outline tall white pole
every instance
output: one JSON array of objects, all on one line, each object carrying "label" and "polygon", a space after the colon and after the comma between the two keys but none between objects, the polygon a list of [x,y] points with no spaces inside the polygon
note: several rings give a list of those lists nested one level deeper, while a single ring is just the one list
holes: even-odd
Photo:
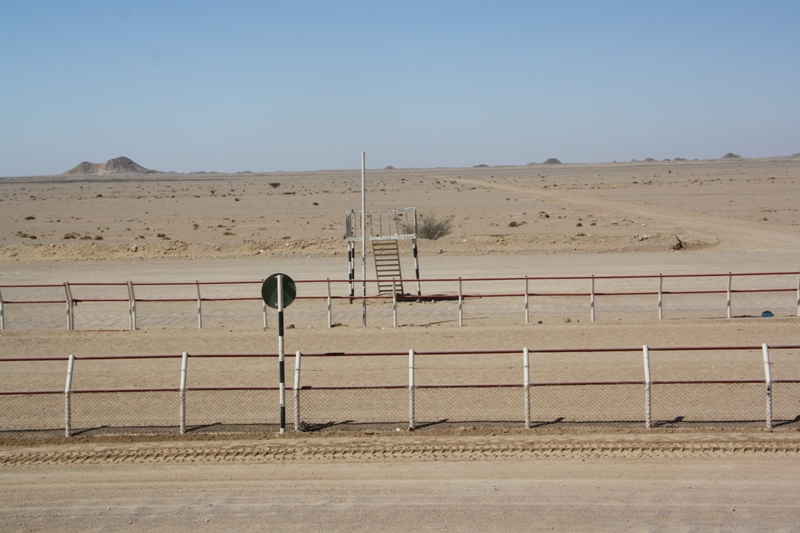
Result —
[{"label": "tall white pole", "polygon": [[361,252],[362,272],[362,294],[363,298],[362,307],[362,316],[363,326],[366,327],[366,233],[366,213],[365,190],[365,152],[361,152],[361,226],[362,248]]}]

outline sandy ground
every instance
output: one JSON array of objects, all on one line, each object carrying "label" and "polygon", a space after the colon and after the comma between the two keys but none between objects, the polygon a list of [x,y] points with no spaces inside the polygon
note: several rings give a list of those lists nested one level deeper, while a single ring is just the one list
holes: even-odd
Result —
[{"label": "sandy ground", "polygon": [[[794,200],[800,192],[797,176],[800,158],[634,163],[593,165],[545,165],[459,169],[369,171],[367,182],[367,209],[417,208],[420,215],[434,214],[437,218],[453,217],[453,234],[438,241],[421,243],[424,257],[439,253],[471,256],[583,251],[595,252],[668,251],[681,239],[686,249],[743,250],[785,249],[796,242],[800,218]],[[360,177],[357,171],[221,175],[131,175],[92,177],[48,177],[3,181],[1,199],[0,261],[109,259],[241,257],[254,254],[269,257],[330,257],[347,253],[343,240],[345,211],[360,208]]]},{"label": "sandy ground", "polygon": [[[0,527],[4,530],[237,530],[274,529],[507,531],[512,530],[790,530],[796,528],[800,439],[792,427],[773,432],[755,429],[741,433],[638,431],[628,434],[599,429],[590,434],[525,432],[451,434],[431,432],[307,437],[264,435],[257,439],[81,438],[70,440],[4,440],[0,449]],[[800,215],[795,202],[800,192],[800,158],[378,171],[368,172],[368,209],[416,206],[421,214],[453,218],[453,234],[435,241],[420,241],[422,277],[754,272],[797,271],[800,264]],[[291,272],[295,278],[346,277],[345,211],[360,207],[358,171],[308,173],[27,178],[0,181],[0,284],[96,281],[257,280],[274,271]],[[510,327],[296,330],[287,340],[287,351],[428,350],[537,345],[546,348],[800,343],[796,320],[743,320],[630,324],[550,324],[534,327]],[[145,330],[131,333],[4,331],[0,337],[0,357],[109,353],[222,352],[275,351],[263,331],[229,333],[225,330]],[[32,384],[48,384],[48,375],[26,375]],[[695,367],[713,373],[726,365]],[[64,387],[61,368],[53,385]]]},{"label": "sandy ground", "polygon": [[[796,455],[716,451],[705,454],[665,453],[630,457],[571,449],[548,457],[531,453],[518,457],[487,454],[474,457],[426,454],[400,459],[345,454],[318,461],[306,458],[264,463],[237,458],[229,461],[210,457],[203,462],[133,462],[4,468],[0,525],[6,531],[176,531],[330,530],[335,531],[488,531],[585,530],[622,531],[697,530],[753,531],[795,530],[799,508],[797,483],[798,465]],[[371,447],[383,448],[380,440]]]}]

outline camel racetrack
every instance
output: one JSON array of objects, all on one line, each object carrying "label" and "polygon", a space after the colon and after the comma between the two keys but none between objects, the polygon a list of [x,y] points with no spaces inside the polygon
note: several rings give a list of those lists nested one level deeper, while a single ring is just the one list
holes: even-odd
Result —
[{"label": "camel racetrack", "polygon": [[[408,401],[401,395],[402,419],[351,427],[335,404],[351,400],[353,409],[380,413],[387,404],[370,396],[319,396],[318,407],[330,409],[308,432],[294,432],[291,417],[285,435],[278,435],[274,422],[248,432],[213,426],[214,418],[178,433],[178,404],[167,398],[168,426],[94,426],[64,437],[63,414],[66,356],[76,355],[75,389],[178,388],[181,354],[274,354],[277,349],[276,329],[258,324],[144,322],[132,331],[127,327],[64,327],[8,327],[0,332],[0,359],[26,360],[3,364],[2,391],[62,391],[48,399],[60,410],[50,429],[2,431],[0,437],[1,527],[3,531],[173,530],[496,531],[521,530],[793,530],[800,515],[800,398],[776,380],[800,380],[798,350],[778,350],[771,362],[777,425],[767,430],[763,400],[736,420],[684,421],[679,410],[646,429],[643,404],[636,406],[632,424],[545,420],[526,430],[523,413],[501,424],[487,416],[462,416],[470,395],[448,396],[449,422],[426,424],[408,431]],[[452,219],[452,233],[436,240],[418,240],[422,279],[637,276],[800,272],[800,157],[767,159],[736,159],[367,171],[367,210],[415,207],[421,218]],[[183,174],[113,173],[12,178],[0,180],[0,294],[8,301],[12,286],[112,283],[252,282],[282,271],[297,280],[348,279],[345,212],[360,209],[359,170],[296,173]],[[643,382],[641,352],[596,355],[607,349],[654,347],[756,347],[727,354],[685,351],[652,356],[654,381],[751,381],[740,390],[718,383],[697,396],[689,389],[674,389],[681,410],[717,403],[737,408],[743,394],[764,393],[765,370],[759,346],[800,346],[797,315],[788,311],[762,318],[753,308],[746,316],[618,317],[590,321],[589,311],[516,322],[447,319],[435,324],[345,323],[336,327],[300,321],[286,332],[286,353],[463,352],[518,350],[511,364],[500,356],[455,355],[446,360],[419,360],[419,382],[453,385],[522,382],[522,349],[576,352],[532,359],[532,382]],[[358,386],[408,384],[408,357],[348,358],[303,360],[312,385]],[[190,365],[190,387],[277,386],[277,361],[229,358]],[[595,406],[590,386],[569,392],[578,411],[620,406],[628,394],[616,388]],[[219,404],[236,403],[245,418],[259,408],[277,416],[278,394],[270,389],[253,404],[222,396]],[[21,416],[36,419],[35,403],[4,400],[4,428]],[[411,245],[399,243],[404,279],[414,275]],[[127,360],[118,365],[91,357],[171,355],[172,359]],[[117,416],[116,407],[91,405],[105,416]],[[287,357],[287,383],[291,383],[293,357]],[[368,255],[368,278],[376,272]]]}]

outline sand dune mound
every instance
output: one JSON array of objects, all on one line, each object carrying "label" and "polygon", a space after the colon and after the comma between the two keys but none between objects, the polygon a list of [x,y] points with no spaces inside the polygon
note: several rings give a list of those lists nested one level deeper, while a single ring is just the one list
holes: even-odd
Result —
[{"label": "sand dune mound", "polygon": [[723,159],[739,159],[742,157],[741,156],[730,152],[728,153],[721,158]]},{"label": "sand dune mound", "polygon": [[155,171],[150,170],[136,163],[129,158],[123,156],[108,160],[104,163],[99,163],[83,162],[72,169],[63,173],[65,175],[123,174],[134,173],[154,173]]},{"label": "sand dune mound", "polygon": [[561,164],[561,161],[556,158],[550,158],[543,162],[545,163],[542,163],[548,165],[553,164]]}]

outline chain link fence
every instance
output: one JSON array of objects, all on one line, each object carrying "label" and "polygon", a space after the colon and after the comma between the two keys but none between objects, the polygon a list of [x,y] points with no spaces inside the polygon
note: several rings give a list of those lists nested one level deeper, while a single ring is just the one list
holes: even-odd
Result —
[{"label": "chain link fence", "polygon": [[70,325],[68,321],[68,309],[64,285],[44,285],[38,286],[23,285],[19,286],[0,286],[0,325],[5,329],[68,329]]},{"label": "chain link fence", "polygon": [[[286,357],[287,392],[285,396],[286,423],[297,430],[426,428],[471,425],[537,428],[572,424],[625,425],[632,427],[710,427],[795,428],[800,422],[800,345],[734,347],[575,349],[433,352],[334,354],[303,354]],[[276,382],[277,354],[188,354],[170,355],[0,359],[0,435],[154,433],[260,433],[278,431],[281,423]]]},{"label": "chain link fence", "polygon": [[[297,280],[297,297],[286,315],[287,321],[297,327],[366,326],[370,327],[500,325],[581,321],[593,322],[739,318],[769,316],[800,317],[800,272],[756,274],[518,278],[488,278],[420,280],[421,294],[378,295],[376,281],[367,281],[368,296],[350,296],[351,287],[361,290],[360,283],[347,280]],[[132,283],[90,283],[54,285],[0,285],[0,329],[56,329],[113,330],[159,328],[275,328],[276,312],[261,302],[259,281],[240,282]]]}]

